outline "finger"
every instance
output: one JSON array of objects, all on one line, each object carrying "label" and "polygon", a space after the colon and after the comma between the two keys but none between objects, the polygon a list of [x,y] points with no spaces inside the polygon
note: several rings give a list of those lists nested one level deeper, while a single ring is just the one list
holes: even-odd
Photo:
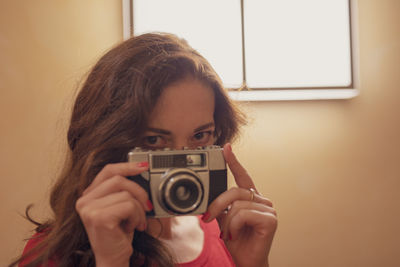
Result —
[{"label": "finger", "polygon": [[[248,227],[252,229],[252,233],[256,234],[260,238],[272,238],[276,230],[277,226],[277,218],[273,213],[269,212],[262,212],[257,210],[249,209],[240,209],[232,218],[227,226],[227,230],[226,231],[229,239],[233,240],[237,239],[240,235],[242,231]],[[246,232],[247,236],[250,233]]]},{"label": "finger", "polygon": [[224,192],[215,199],[209,206],[207,210],[207,216],[203,216],[205,223],[210,221],[221,214],[225,210],[235,201],[240,200],[244,200],[249,201],[252,199],[253,202],[260,203],[264,205],[271,206],[272,208],[272,202],[268,199],[263,197],[256,193],[255,193],[253,198],[252,193],[248,190],[243,188],[234,187]]},{"label": "finger", "polygon": [[236,183],[239,187],[248,189],[252,188],[256,190],[255,185],[251,178],[244,167],[242,166],[234,154],[230,143],[228,143],[224,145],[223,153],[224,157],[224,158],[230,169],[235,179]]},{"label": "finger", "polygon": [[83,196],[81,201],[86,202],[84,201],[89,201],[92,199],[97,199],[116,192],[125,191],[131,194],[131,196],[139,201],[142,205],[145,210],[148,211],[152,210],[152,206],[149,200],[147,192],[139,185],[135,182],[131,181],[125,177],[118,175],[108,179],[99,185],[94,189],[87,193]]},{"label": "finger", "polygon": [[[136,206],[138,207],[137,211],[135,214],[136,216],[134,217],[139,219],[139,221],[137,224],[128,219],[123,220],[120,224],[123,229],[127,232],[129,233],[134,231],[136,229],[140,231],[145,231],[147,227],[147,220],[145,212],[140,206],[140,202],[136,202]],[[132,213],[131,215],[133,216],[134,214]]]},{"label": "finger", "polygon": [[84,195],[90,192],[100,184],[106,180],[112,177],[117,175],[124,176],[131,176],[140,174],[148,169],[148,162],[141,162],[137,163],[133,162],[124,162],[122,163],[108,164],[99,172],[91,184],[87,187],[83,193]]},{"label": "finger", "polygon": [[275,216],[277,215],[275,209],[269,206],[261,204],[261,203],[252,202],[239,200],[240,201],[235,201],[231,206],[229,210],[225,215],[220,223],[221,231],[224,233],[222,238],[226,240],[229,236],[230,231],[228,231],[229,225],[230,225],[233,218],[240,212],[244,209],[270,213],[274,215]]},{"label": "finger", "polygon": [[[118,192],[112,193],[105,196],[101,198],[93,199],[92,199],[85,197],[79,198],[76,204],[76,210],[79,211],[89,205],[91,209],[100,209],[117,204],[121,202],[129,201],[134,199],[130,193],[126,191],[120,191]],[[142,210],[144,209],[140,206]]]},{"label": "finger", "polygon": [[235,215],[238,212],[243,209],[258,210],[256,211],[264,212],[268,212],[273,214],[276,216],[277,214],[275,209],[270,206],[260,203],[247,201],[239,200],[233,203],[230,208],[228,213],[227,214],[226,219],[228,219]]},{"label": "finger", "polygon": [[225,233],[225,235],[221,233],[221,236],[224,236],[225,240],[227,237],[226,233],[228,233],[227,228],[230,223],[230,222],[235,215],[242,209],[247,209],[256,210],[262,212],[269,212],[275,215],[276,217],[276,211],[270,206],[260,203],[241,200],[237,200],[230,205],[228,209],[220,214],[216,218],[220,226],[221,232]]},{"label": "finger", "polygon": [[101,208],[95,206],[99,204],[94,201],[90,203],[80,210],[79,214],[86,227],[92,228],[103,229],[110,231],[113,231],[120,227],[121,227],[121,222],[127,222],[124,226],[123,230],[127,232],[132,232],[136,228],[142,228],[142,225],[145,225],[145,216],[144,212],[140,212],[141,208],[140,209],[141,204],[136,200],[132,198],[131,200],[116,203],[116,204]]},{"label": "finger", "polygon": [[134,198],[133,198],[131,194],[126,191],[122,191],[112,194],[111,194],[99,199],[96,199],[91,207],[91,208],[96,209],[96,208],[101,209],[107,208],[111,206],[114,206],[120,203],[132,201],[137,208],[135,211],[135,215],[139,216],[140,220],[139,226],[135,227],[129,220],[124,220],[120,223],[122,228],[128,232],[132,229],[136,228],[141,231],[145,231],[147,223],[146,218],[146,214],[140,202]]},{"label": "finger", "polygon": [[140,207],[140,203],[133,199],[134,200],[122,202],[112,206],[107,207],[103,211],[105,216],[109,217],[112,227],[116,227],[116,226],[120,227],[127,233],[132,233],[136,229],[141,231],[145,230],[146,226],[146,218],[144,212],[141,213],[140,210],[143,211]]}]

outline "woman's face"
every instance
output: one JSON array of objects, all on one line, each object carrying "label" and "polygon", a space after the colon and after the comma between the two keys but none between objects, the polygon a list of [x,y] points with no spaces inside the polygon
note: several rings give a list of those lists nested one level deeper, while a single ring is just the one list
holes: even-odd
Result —
[{"label": "woman's face", "polygon": [[211,87],[207,86],[193,78],[189,77],[174,83],[164,89],[150,116],[147,129],[144,135],[143,144],[144,147],[157,149],[167,147],[173,149],[182,149],[183,147],[194,148],[213,144],[215,127],[214,122],[214,108],[215,106],[214,93]]}]

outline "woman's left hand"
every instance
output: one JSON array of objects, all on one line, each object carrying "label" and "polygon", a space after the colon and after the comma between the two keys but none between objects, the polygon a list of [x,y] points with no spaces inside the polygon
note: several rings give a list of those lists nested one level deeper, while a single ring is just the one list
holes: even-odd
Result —
[{"label": "woman's left hand", "polygon": [[224,145],[224,157],[235,179],[237,186],[223,193],[211,203],[205,216],[203,216],[203,220],[207,222],[215,218],[218,220],[221,231],[221,237],[224,241],[235,262],[238,267],[268,266],[268,257],[272,242],[277,226],[277,221],[276,212],[272,207],[272,202],[258,193],[251,178],[243,167],[236,158],[232,151],[230,144]]}]

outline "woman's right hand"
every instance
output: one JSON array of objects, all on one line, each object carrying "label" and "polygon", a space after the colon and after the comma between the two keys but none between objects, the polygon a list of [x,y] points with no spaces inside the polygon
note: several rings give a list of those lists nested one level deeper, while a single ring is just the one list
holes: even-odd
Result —
[{"label": "woman's right hand", "polygon": [[96,266],[129,266],[129,260],[133,252],[132,245],[134,230],[144,231],[146,228],[146,219],[145,212],[152,210],[152,205],[148,198],[148,195],[142,187],[125,177],[137,175],[148,169],[148,162],[143,162],[139,163],[127,162],[106,165],[97,175],[91,184],[83,193],[76,203],[76,209],[85,227],[96,261]]}]

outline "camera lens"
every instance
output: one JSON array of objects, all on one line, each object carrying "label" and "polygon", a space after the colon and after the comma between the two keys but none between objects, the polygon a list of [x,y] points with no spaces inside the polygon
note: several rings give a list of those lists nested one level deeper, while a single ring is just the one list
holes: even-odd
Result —
[{"label": "camera lens", "polygon": [[197,186],[191,181],[190,180],[182,179],[174,184],[171,188],[169,194],[172,202],[177,206],[184,209],[192,207],[193,205],[196,201],[198,199],[199,193]]},{"label": "camera lens", "polygon": [[203,196],[203,189],[201,183],[198,178],[189,172],[178,172],[180,173],[175,173],[169,176],[164,184],[162,192],[163,200],[164,204],[171,212],[179,214],[186,214],[191,212],[195,210],[200,204],[202,200]]}]

